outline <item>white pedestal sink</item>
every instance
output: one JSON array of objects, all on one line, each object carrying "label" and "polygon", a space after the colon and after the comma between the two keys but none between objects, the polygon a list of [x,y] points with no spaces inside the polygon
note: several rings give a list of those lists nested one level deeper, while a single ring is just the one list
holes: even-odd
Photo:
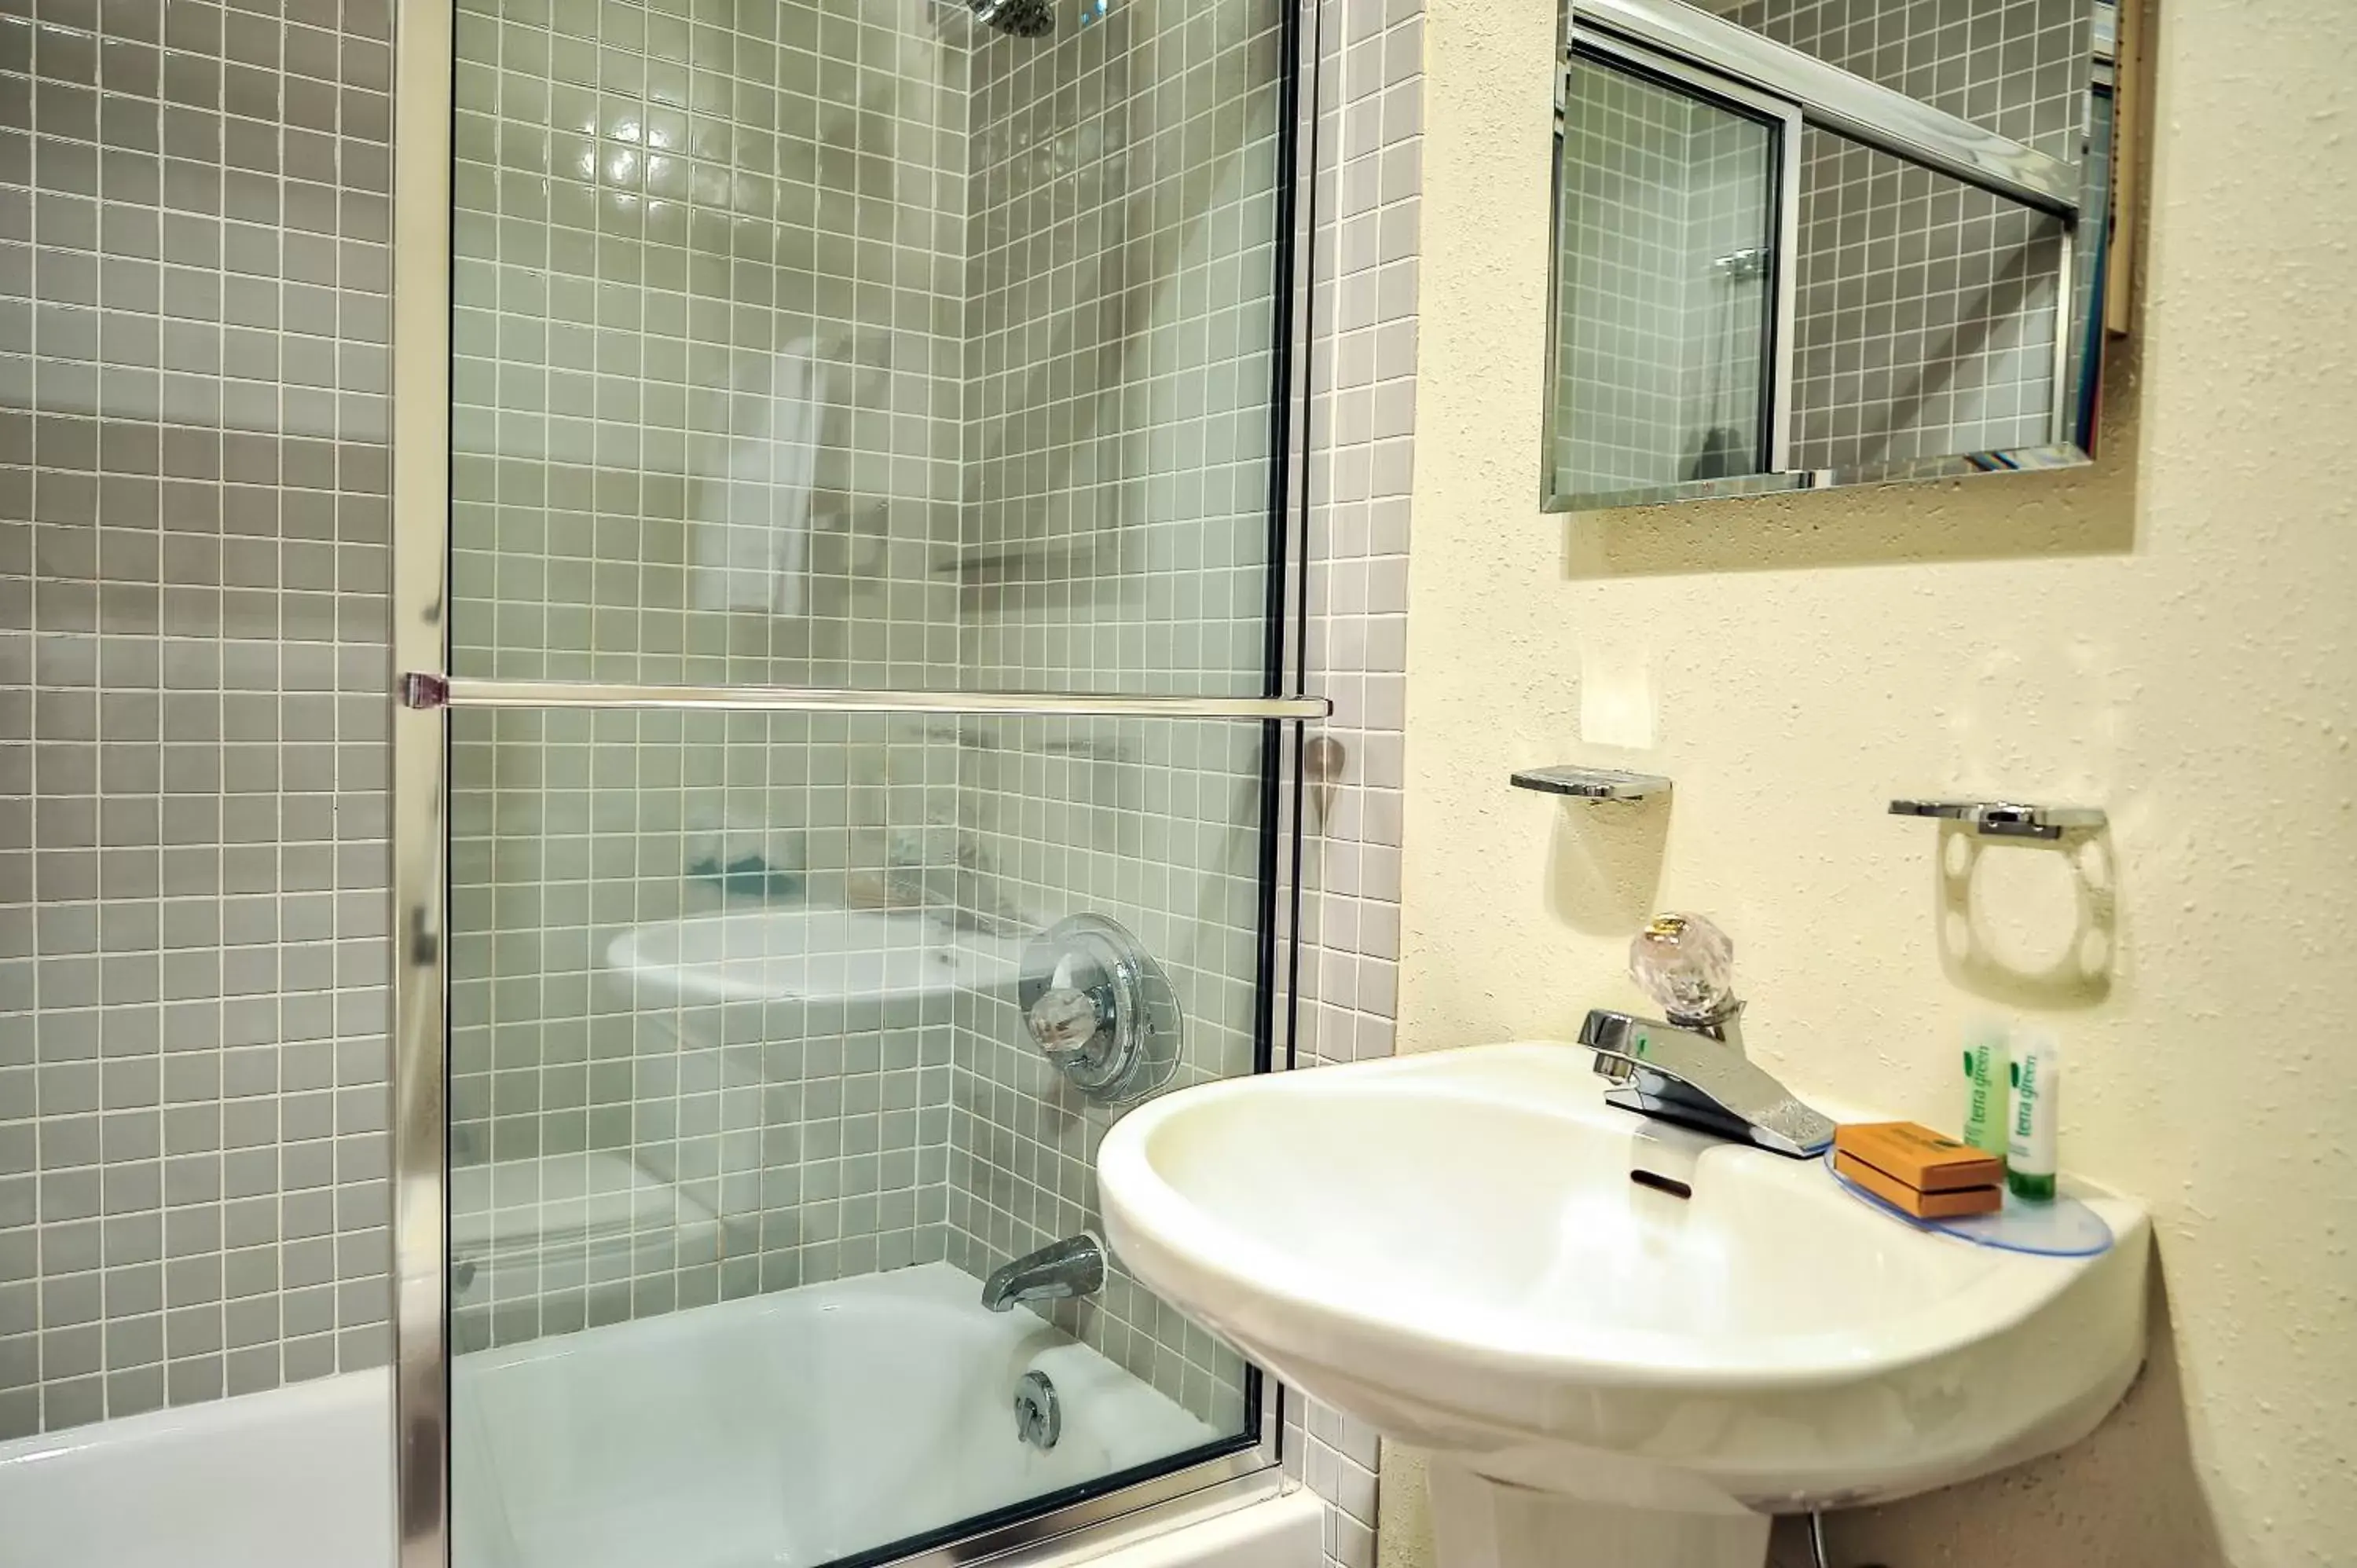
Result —
[{"label": "white pedestal sink", "polygon": [[[1884,1500],[1964,1480],[2069,1445],[2091,1431],[2126,1391],[2144,1355],[2147,1219],[2132,1202],[2083,1192],[2116,1236],[2111,1250],[2084,1260],[2018,1255],[1920,1231],[1848,1196],[1821,1165],[1714,1139],[1605,1105],[1584,1047],[1529,1041],[1204,1085],[1148,1103],[1115,1124],[1098,1156],[1107,1238],[1140,1280],[1297,1388],[1434,1455],[1433,1505],[1443,1568],[1543,1564],[1576,1568],[1760,1568],[1771,1514]],[[1842,1121],[1863,1113],[1817,1100]]]}]

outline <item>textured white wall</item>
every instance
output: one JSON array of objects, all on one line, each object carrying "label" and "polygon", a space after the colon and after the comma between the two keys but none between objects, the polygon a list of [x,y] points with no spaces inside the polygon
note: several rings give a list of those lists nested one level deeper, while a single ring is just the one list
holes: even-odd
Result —
[{"label": "textured white wall", "polygon": [[[2071,1455],[1973,1487],[1838,1521],[1842,1560],[2086,1566],[2345,1563],[2357,1547],[2357,1287],[2342,1149],[2357,1116],[2357,528],[2347,478],[2357,420],[2357,145],[2351,140],[2357,11],[2330,0],[2257,6],[2173,0],[2160,19],[2152,241],[2140,345],[2114,362],[2108,449],[2093,472],[1561,519],[1536,513],[1546,266],[1550,0],[1456,0],[1429,13],[1423,336],[1410,626],[1402,1047],[1418,1049],[1573,1029],[1587,1005],[1633,997],[1620,975],[1624,936],[1648,907],[1708,910],[1736,936],[1755,1054],[1789,1078],[1939,1122],[1957,1113],[1956,1052],[1966,1019],[1982,1009],[2046,1013],[2070,1049],[2065,1162],[2152,1205],[2166,1298],[2147,1376],[2119,1415]],[[1974,789],[2106,805],[2115,820],[2119,951],[2110,982],[2041,993],[1964,976],[1943,959],[1934,828],[1882,814],[1895,793]],[[1510,768],[1577,758],[1673,774],[1674,806],[1620,818],[1508,789]],[[2019,860],[1991,884],[1987,925],[2029,943],[2068,905]],[[1426,1550],[1411,1462],[1385,1477],[1385,1558],[1411,1562]]]}]

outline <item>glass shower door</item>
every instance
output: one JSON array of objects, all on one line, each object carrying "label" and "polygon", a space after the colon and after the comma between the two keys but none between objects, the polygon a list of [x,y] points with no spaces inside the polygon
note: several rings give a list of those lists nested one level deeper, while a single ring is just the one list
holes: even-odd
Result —
[{"label": "glass shower door", "polygon": [[[1035,1047],[1017,1006],[1025,950],[1055,920],[1082,912],[1117,920],[1168,974],[1183,1020],[1170,1087],[1254,1070],[1259,1051],[1261,724],[1223,721],[967,717],[904,741],[887,717],[461,709],[451,714],[450,1177],[454,1562],[460,1566],[831,1563],[1242,1446],[1257,1432],[1253,1379],[1240,1358],[1112,1269],[1068,1282],[1082,1294],[990,1311],[982,1284],[1001,1265],[1097,1227],[1092,1153],[1121,1107],[1092,1103]],[[828,872],[730,871],[682,825],[716,811],[795,822],[830,788],[884,837],[924,827],[926,790],[952,791],[970,864],[950,877],[911,867],[878,903]],[[813,783],[839,770],[874,787]]]},{"label": "glass shower door", "polygon": [[[1276,989],[1275,756],[1286,723],[1312,714],[1270,653],[1285,588],[1275,507],[1290,150],[1279,119],[1291,9],[1272,0],[1072,7],[729,0],[464,0],[455,8],[449,116],[448,471],[445,662],[410,694],[439,715],[445,863],[447,1547],[457,1568],[798,1568],[897,1556],[1163,1477],[1259,1465],[1259,1380],[1233,1351],[1159,1303],[1096,1247],[1095,1145],[1136,1096],[1267,1068]],[[1124,1005],[1149,1007],[1153,1070],[1122,1077],[1064,1070],[1114,1037]],[[1075,933],[1134,946],[1161,980],[1143,1003],[1072,955]],[[1216,107],[1168,89],[1179,71],[1236,91]]]}]

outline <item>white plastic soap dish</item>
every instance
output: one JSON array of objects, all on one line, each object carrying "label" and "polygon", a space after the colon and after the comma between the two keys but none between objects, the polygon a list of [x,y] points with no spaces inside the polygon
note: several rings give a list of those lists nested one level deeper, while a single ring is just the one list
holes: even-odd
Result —
[{"label": "white plastic soap dish", "polygon": [[1947,1234],[1975,1245],[2027,1254],[2084,1258],[2111,1248],[2115,1236],[2106,1221],[2086,1204],[2065,1194],[2049,1202],[2024,1202],[2007,1191],[2001,1210],[1963,1217],[1929,1219],[1910,1215],[1849,1180],[1835,1169],[1830,1151],[1823,1162],[1835,1181],[1853,1197],[1918,1230]]}]

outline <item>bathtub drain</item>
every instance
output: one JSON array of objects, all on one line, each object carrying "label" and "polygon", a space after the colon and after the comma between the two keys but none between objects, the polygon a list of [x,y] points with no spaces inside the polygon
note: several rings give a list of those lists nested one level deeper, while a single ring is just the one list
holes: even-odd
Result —
[{"label": "bathtub drain", "polygon": [[1054,1448],[1060,1436],[1061,1421],[1060,1402],[1051,1380],[1043,1373],[1035,1369],[1025,1374],[1017,1386],[1012,1399],[1019,1440],[1043,1451]]}]

